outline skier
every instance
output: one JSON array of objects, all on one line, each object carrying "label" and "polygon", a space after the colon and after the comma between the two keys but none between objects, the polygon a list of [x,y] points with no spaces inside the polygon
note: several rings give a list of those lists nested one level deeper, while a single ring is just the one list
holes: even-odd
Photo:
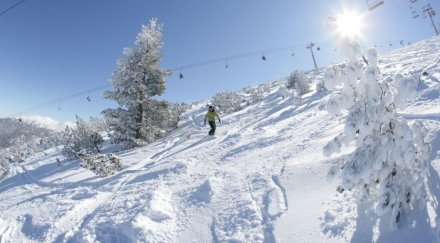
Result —
[{"label": "skier", "polygon": [[209,130],[209,135],[212,136],[215,134],[216,127],[215,118],[217,118],[220,124],[221,122],[221,121],[218,115],[215,111],[213,106],[210,105],[208,109],[208,111],[205,116],[204,122],[205,126],[207,121],[208,121],[211,128],[210,132]]}]

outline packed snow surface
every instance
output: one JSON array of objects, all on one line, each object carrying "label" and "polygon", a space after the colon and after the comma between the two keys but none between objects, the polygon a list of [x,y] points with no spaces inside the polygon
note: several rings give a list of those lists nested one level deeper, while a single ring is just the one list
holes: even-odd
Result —
[{"label": "packed snow surface", "polygon": [[[214,138],[207,136],[209,128],[202,124],[208,101],[193,104],[179,128],[162,139],[142,148],[117,152],[123,163],[123,170],[106,178],[98,177],[80,167],[78,160],[61,162],[62,166],[57,166],[57,159],[62,157],[58,148],[33,157],[21,164],[13,164],[9,175],[0,182],[0,242],[380,242],[440,242],[440,175],[440,37],[418,42],[379,57],[380,78],[389,79],[399,72],[412,75],[419,80],[414,97],[406,108],[397,112],[409,121],[420,120],[428,130],[426,140],[431,144],[429,177],[427,183],[429,190],[428,206],[416,212],[408,224],[393,231],[385,231],[372,220],[369,211],[359,206],[349,194],[336,192],[338,180],[328,181],[327,175],[330,168],[340,157],[324,157],[322,148],[343,129],[344,115],[331,116],[325,108],[328,100],[338,92],[310,92],[302,96],[301,103],[297,98],[279,95],[287,80],[280,80],[264,84],[266,88],[262,101],[231,114],[223,116]],[[324,77],[322,71],[307,74],[314,84]],[[348,148],[340,156],[352,151]]]}]

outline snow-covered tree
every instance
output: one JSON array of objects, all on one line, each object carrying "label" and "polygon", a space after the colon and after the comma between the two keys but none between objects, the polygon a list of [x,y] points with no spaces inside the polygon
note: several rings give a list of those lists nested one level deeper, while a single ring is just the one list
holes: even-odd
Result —
[{"label": "snow-covered tree", "polygon": [[100,150],[99,144],[103,142],[103,138],[102,137],[97,131],[92,128],[91,124],[86,122],[85,120],[78,116],[76,116],[77,121],[76,122],[76,128],[77,138],[79,138],[80,146],[82,149],[88,152],[98,153],[102,152]]},{"label": "snow-covered tree", "polygon": [[89,123],[92,129],[98,132],[103,132],[108,130],[107,124],[106,124],[105,120],[102,119],[98,117],[90,117],[89,119]]},{"label": "snow-covered tree", "polygon": [[429,147],[423,140],[426,131],[419,121],[410,126],[406,120],[397,116],[395,105],[403,91],[407,92],[413,83],[410,79],[399,74],[395,78],[397,89],[393,88],[390,84],[380,78],[376,50],[372,49],[367,52],[367,66],[362,62],[360,45],[356,42],[346,39],[340,39],[338,50],[342,51],[348,61],[345,67],[333,66],[326,71],[325,78],[326,89],[342,88],[342,92],[337,96],[330,99],[327,105],[327,110],[331,113],[338,113],[342,110],[347,110],[348,114],[345,121],[344,131],[325,146],[324,154],[328,156],[334,153],[340,152],[341,146],[354,144],[355,150],[332,169],[330,174],[338,172],[341,178],[340,190],[350,190],[361,200],[370,200],[374,203],[375,212],[380,216],[390,213],[391,225],[396,226],[409,211],[415,208],[420,203],[424,203],[425,193],[424,181],[427,175],[428,164],[427,159],[427,152]]},{"label": "snow-covered tree", "polygon": [[295,89],[298,95],[302,95],[310,91],[310,88],[309,81],[306,76],[304,72],[296,70],[288,79],[286,87],[288,89]]},{"label": "snow-covered tree", "polygon": [[161,68],[159,64],[162,56],[160,51],[162,47],[162,25],[157,23],[157,19],[153,18],[147,26],[142,26],[142,30],[137,36],[135,43],[136,48],[125,48],[123,57],[119,61],[111,79],[113,90],[104,92],[105,98],[116,101],[120,107],[113,109],[106,109],[103,113],[105,117],[113,138],[115,142],[120,143],[128,147],[134,147],[144,145],[153,141],[163,134],[167,121],[161,119],[169,117],[166,102],[153,100],[152,97],[162,95],[165,90],[165,77],[170,75],[170,71]]},{"label": "snow-covered tree", "polygon": [[100,153],[100,148],[99,144],[103,142],[102,136],[96,131],[92,127],[92,126],[79,116],[76,116],[76,128],[72,128],[66,127],[63,136],[64,143],[63,141],[64,146],[62,150],[63,155],[70,159],[78,158],[78,152],[96,153]]},{"label": "snow-covered tree", "polygon": [[242,97],[238,94],[234,92],[222,92],[218,93],[213,97],[212,102],[215,107],[218,107],[218,110],[223,114],[229,114],[238,111],[242,108],[241,105],[244,101]]},{"label": "snow-covered tree", "polygon": [[104,154],[92,155],[83,153],[79,153],[78,156],[82,161],[80,165],[82,167],[90,170],[99,176],[104,177],[111,175],[118,171],[122,170],[122,164],[120,158],[112,154]]},{"label": "snow-covered tree", "polygon": [[177,128],[178,126],[178,124],[182,118],[183,113],[188,110],[190,106],[188,104],[181,102],[183,103],[172,103],[168,104],[168,105],[170,112],[170,117],[169,121],[170,125],[168,125],[172,128]]},{"label": "snow-covered tree", "polygon": [[67,125],[63,133],[63,139],[62,137],[63,143],[63,148],[61,152],[66,158],[73,159],[78,158],[77,154],[80,152],[81,148],[80,144],[79,139],[77,136],[77,134],[74,129],[69,127]]}]

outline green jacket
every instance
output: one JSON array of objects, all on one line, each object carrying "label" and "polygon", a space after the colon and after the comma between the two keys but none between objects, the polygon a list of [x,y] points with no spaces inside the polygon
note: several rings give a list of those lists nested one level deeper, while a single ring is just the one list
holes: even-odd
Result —
[{"label": "green jacket", "polygon": [[215,120],[217,117],[220,122],[220,119],[218,115],[215,111],[208,111],[205,116],[205,122],[208,121],[215,121]]}]

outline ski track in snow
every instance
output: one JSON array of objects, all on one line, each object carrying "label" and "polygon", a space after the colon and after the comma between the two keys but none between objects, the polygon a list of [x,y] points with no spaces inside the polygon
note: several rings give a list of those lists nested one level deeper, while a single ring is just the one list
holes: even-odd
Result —
[{"label": "ski track in snow", "polygon": [[[327,92],[306,94],[299,105],[294,98],[280,97],[278,90],[283,80],[267,84],[268,89],[262,102],[249,106],[238,112],[222,117],[222,123],[218,125],[215,139],[207,136],[208,128],[202,124],[207,102],[201,102],[193,107],[179,128],[160,140],[146,147],[118,153],[126,166],[123,170],[108,178],[99,178],[79,168],[78,161],[69,162],[60,167],[55,166],[56,152],[13,167],[13,173],[0,183],[0,242],[80,242],[348,242],[353,235],[358,236],[360,231],[356,231],[356,210],[343,196],[335,195],[335,182],[327,182],[326,175],[332,164],[338,158],[327,159],[322,154],[322,147],[342,129],[343,116],[332,117],[325,111],[324,104],[333,93]],[[408,120],[421,120],[431,129],[430,138],[434,149],[440,149],[439,134],[440,106],[440,76],[439,41],[435,39],[421,42],[387,54],[379,61],[385,78],[404,71],[421,79],[418,96],[407,109],[398,112]],[[433,200],[431,214],[440,216],[440,211]],[[440,155],[435,150],[431,156],[434,161],[439,161]],[[429,48],[419,48],[425,44],[429,42]],[[345,214],[345,218],[337,218],[337,214]],[[322,77],[322,73],[317,73],[316,78]],[[433,224],[439,221],[433,216]]]}]

